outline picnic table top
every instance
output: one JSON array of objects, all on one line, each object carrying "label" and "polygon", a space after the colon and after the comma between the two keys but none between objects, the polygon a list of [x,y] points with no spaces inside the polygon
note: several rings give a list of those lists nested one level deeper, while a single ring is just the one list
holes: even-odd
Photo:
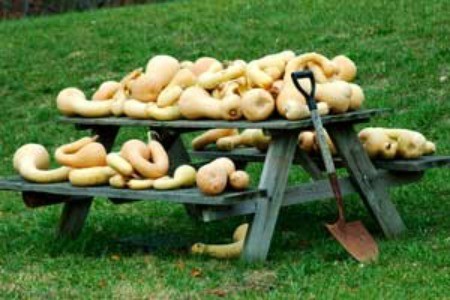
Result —
[{"label": "picnic table top", "polygon": [[[310,118],[306,119],[292,121],[284,119],[274,119],[258,122],[252,122],[244,120],[233,121],[217,120],[179,120],[169,121],[143,120],[133,119],[126,117],[82,118],[84,117],[67,117],[63,116],[58,119],[60,122],[84,125],[87,127],[107,125],[116,126],[142,126],[156,128],[198,129],[223,128],[258,128],[270,130],[294,130],[308,128],[312,128],[313,124]],[[364,122],[368,121],[371,117],[387,113],[389,109],[382,108],[380,109],[370,109],[360,110],[343,114],[333,115],[327,115],[322,117],[323,125],[347,122],[353,123]]]}]

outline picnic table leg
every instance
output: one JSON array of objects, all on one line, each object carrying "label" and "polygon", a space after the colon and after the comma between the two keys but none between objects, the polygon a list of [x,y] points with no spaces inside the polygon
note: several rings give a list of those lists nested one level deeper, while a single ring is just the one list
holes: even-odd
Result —
[{"label": "picnic table leg", "polygon": [[[69,238],[74,239],[78,236],[82,229],[89,212],[92,203],[93,197],[85,197],[85,198],[73,200],[65,203],[61,214],[58,232],[57,236],[64,238]],[[92,128],[93,133],[99,136],[98,141],[104,145],[105,149],[109,152],[113,145],[119,130],[119,127],[115,126],[100,126]]]},{"label": "picnic table leg", "polygon": [[375,218],[387,238],[392,238],[397,236],[404,232],[406,228],[396,208],[390,199],[387,186],[379,179],[378,172],[360,143],[352,124],[335,124],[332,126],[326,127],[345,163],[357,190],[364,201],[365,205]]},{"label": "picnic table leg", "polygon": [[248,262],[259,261],[264,261],[267,257],[278,216],[283,200],[288,178],[289,172],[297,145],[297,134],[291,132],[287,132],[282,135],[274,135],[266,156],[261,178],[259,184],[259,188],[267,191],[267,198],[259,199],[256,204],[256,211],[245,244],[243,255],[243,259]]}]

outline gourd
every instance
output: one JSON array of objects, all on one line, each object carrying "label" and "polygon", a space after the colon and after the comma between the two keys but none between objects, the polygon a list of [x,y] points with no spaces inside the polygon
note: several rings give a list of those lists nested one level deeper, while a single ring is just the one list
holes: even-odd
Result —
[{"label": "gourd", "polygon": [[228,180],[228,176],[232,174],[235,170],[234,163],[230,159],[226,158],[219,158],[201,167],[198,171],[196,177],[196,181],[197,185],[201,192],[207,195],[215,195],[219,194],[223,192],[227,186]]},{"label": "gourd", "polygon": [[342,55],[337,55],[339,56],[334,57],[331,61],[336,65],[337,69],[335,76],[336,79],[343,80],[348,82],[353,81],[356,76],[357,72],[357,68],[355,64],[351,59],[346,56]]},{"label": "gourd", "polygon": [[251,89],[243,94],[241,101],[241,107],[242,113],[247,120],[252,121],[260,121],[265,120],[271,116],[275,108],[275,101],[271,94],[267,91],[263,89]]},{"label": "gourd", "polygon": [[165,107],[170,106],[176,103],[181,95],[183,90],[191,86],[195,85],[197,81],[197,77],[193,72],[188,69],[180,69],[178,72],[167,86],[159,95],[157,99],[157,103],[158,107]]},{"label": "gourd", "polygon": [[103,166],[101,167],[94,167],[78,169],[72,169],[69,173],[69,180],[72,185],[82,187],[95,186],[107,184],[109,183],[109,179],[117,173],[109,166]]},{"label": "gourd", "polygon": [[352,90],[351,93],[349,108],[349,110],[356,110],[360,109],[365,99],[365,97],[364,93],[362,89],[359,85],[352,83],[349,84]]},{"label": "gourd", "polygon": [[109,153],[107,156],[106,160],[108,165],[112,168],[118,173],[123,176],[128,177],[132,176],[134,172],[132,165],[118,153]]},{"label": "gourd", "polygon": [[283,75],[285,67],[287,62],[295,57],[295,53],[291,51],[285,51],[276,54],[272,54],[251,62],[247,66],[246,75],[248,78],[251,86],[267,89],[271,87],[274,81],[278,79]]},{"label": "gourd", "polygon": [[175,105],[163,107],[159,107],[154,103],[148,103],[146,109],[146,114],[147,114],[149,118],[154,119],[160,121],[168,121],[181,119],[182,115],[178,105]]},{"label": "gourd", "polygon": [[[313,131],[302,131],[299,135],[299,147],[307,153],[312,153],[316,154],[320,153],[320,148],[316,133]],[[337,151],[335,146],[326,130],[325,132],[325,137],[328,147],[329,150],[332,155],[336,155]]]},{"label": "gourd", "polygon": [[221,100],[218,100],[211,97],[208,92],[201,88],[194,86],[186,89],[181,96],[178,103],[181,114],[188,119],[200,119],[202,118],[213,119],[236,120],[241,118],[242,114],[240,106],[240,97],[236,95],[230,95]]},{"label": "gourd", "polygon": [[59,147],[55,150],[55,158],[59,164],[74,168],[85,168],[99,166],[106,166],[106,158],[107,154],[106,150],[102,144],[95,142],[98,136],[92,137],[85,137],[71,143],[63,145]]},{"label": "gourd", "polygon": [[[121,148],[120,155],[127,160],[138,173],[145,178],[150,179],[154,179],[159,178],[167,174],[169,167],[169,159],[165,150],[161,144],[149,136],[149,140],[147,145],[143,142],[139,140],[131,140],[126,142]],[[152,162],[148,161],[151,157]]]},{"label": "gourd", "polygon": [[212,129],[207,131],[193,139],[191,143],[194,150],[202,150],[208,145],[214,143],[219,139],[227,136],[231,136],[239,134],[238,130],[233,128],[228,128],[230,129]]},{"label": "gourd", "polygon": [[142,102],[134,99],[128,99],[130,100],[126,100],[123,104],[123,113],[127,116],[134,119],[148,119],[147,106],[148,108],[147,103]]},{"label": "gourd", "polygon": [[221,150],[230,151],[240,146],[249,147],[255,147],[260,150],[263,151],[267,149],[269,144],[271,140],[270,136],[265,136],[262,129],[246,129],[238,135],[234,135],[220,138],[216,141],[217,148]]},{"label": "gourd", "polygon": [[242,252],[248,230],[248,224],[246,223],[241,225],[236,228],[233,234],[233,243],[220,245],[214,245],[199,243],[194,244],[191,248],[191,253],[197,255],[207,255],[215,258],[224,259],[236,258],[240,256]]},{"label": "gourd", "polygon": [[392,159],[396,156],[398,145],[398,143],[387,135],[383,128],[373,128],[369,127],[364,129],[359,132],[358,136],[365,150],[370,158],[375,158]]},{"label": "gourd", "polygon": [[113,98],[117,91],[121,88],[121,84],[119,82],[115,81],[105,81],[107,82],[103,82],[93,95],[91,99],[95,101],[102,100],[109,100]]},{"label": "gourd", "polygon": [[248,173],[242,170],[237,170],[229,175],[229,184],[233,189],[238,190],[244,190],[248,188],[250,184],[250,177]]},{"label": "gourd", "polygon": [[210,57],[203,57],[198,59],[197,59],[194,64],[190,67],[190,69],[197,77],[204,73],[208,72],[209,73],[217,72],[223,70],[223,66],[222,63],[215,59]]},{"label": "gourd", "polygon": [[164,87],[166,87],[181,67],[177,59],[167,55],[157,55],[150,59],[146,67],[145,73],[129,83],[130,92],[131,98],[144,102],[154,102]]},{"label": "gourd", "polygon": [[153,187],[154,180],[152,179],[139,179],[135,178],[137,179],[131,179],[127,182],[127,186],[131,189],[136,190],[142,190],[149,189]]},{"label": "gourd", "polygon": [[47,150],[42,145],[36,144],[25,144],[15,151],[13,158],[13,167],[24,179],[32,182],[43,183],[50,183],[67,181],[70,168],[64,166],[51,170],[47,169],[50,167],[50,156]]},{"label": "gourd", "polygon": [[336,81],[327,82],[316,85],[316,92],[315,97],[318,101],[325,102],[329,108],[332,113],[344,113],[349,110],[352,93],[352,89],[349,83],[339,80],[334,80]]},{"label": "gourd", "polygon": [[222,83],[238,78],[244,75],[246,70],[246,63],[242,61],[236,61],[226,69],[216,72],[206,72],[202,74],[198,77],[198,85],[205,89],[211,90],[215,88]]},{"label": "gourd", "polygon": [[115,187],[113,188],[118,188],[122,189],[127,187],[127,181],[126,177],[121,174],[117,174],[109,178],[109,182],[110,186]]},{"label": "gourd", "polygon": [[73,116],[77,115],[85,117],[103,117],[111,115],[111,106],[114,100],[95,101],[91,101],[87,100],[85,94],[80,90],[76,88],[66,88],[61,91],[58,95],[56,101],[58,110],[63,114],[67,116]]},{"label": "gourd", "polygon": [[396,129],[384,128],[384,132],[392,139],[398,143],[396,156],[407,159],[412,159],[435,152],[436,149],[435,144],[427,140],[424,135],[418,132],[412,130],[402,129]]},{"label": "gourd", "polygon": [[192,166],[186,165],[181,165],[175,170],[173,178],[168,176],[160,178],[155,180],[153,184],[153,188],[160,190],[176,189],[186,187],[190,187],[195,185],[196,179],[196,170]]}]

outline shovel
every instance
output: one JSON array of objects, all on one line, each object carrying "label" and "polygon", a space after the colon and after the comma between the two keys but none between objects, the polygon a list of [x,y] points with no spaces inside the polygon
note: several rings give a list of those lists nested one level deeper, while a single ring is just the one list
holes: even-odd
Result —
[{"label": "shovel", "polygon": [[[378,247],[374,239],[364,226],[361,221],[357,221],[346,223],[345,218],[344,205],[333,160],[325,137],[325,133],[314,97],[315,93],[315,80],[312,72],[308,70],[291,73],[291,77],[295,86],[305,98],[311,113],[312,121],[315,129],[324,163],[336,201],[338,208],[338,220],[333,224],[326,224],[326,227],[339,243],[357,260],[361,262],[368,262],[376,260],[378,256]],[[300,79],[309,79],[311,84],[311,92],[310,94],[302,87],[298,81]]]}]

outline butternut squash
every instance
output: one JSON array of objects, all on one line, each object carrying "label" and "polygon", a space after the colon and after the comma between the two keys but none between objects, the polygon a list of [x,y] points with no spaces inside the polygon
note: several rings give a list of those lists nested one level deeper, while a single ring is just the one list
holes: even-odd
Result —
[{"label": "butternut squash", "polygon": [[72,185],[82,187],[95,186],[109,184],[109,179],[117,173],[114,170],[108,166],[104,166],[100,167],[93,167],[78,169],[72,169],[69,173],[69,180]]},{"label": "butternut squash", "polygon": [[127,187],[127,178],[121,174],[117,174],[109,178],[109,183],[111,187],[122,189]]},{"label": "butternut squash", "polygon": [[182,93],[182,91],[188,87],[195,85],[197,82],[197,78],[193,72],[188,69],[180,69],[178,72],[167,86],[159,95],[157,99],[157,103],[158,107],[165,107],[173,105],[177,102]]},{"label": "butternut squash", "polygon": [[106,160],[108,165],[121,175],[127,177],[131,177],[134,172],[134,170],[131,164],[118,153],[109,153],[107,156]]},{"label": "butternut squash", "polygon": [[198,171],[196,177],[196,181],[197,185],[201,192],[207,195],[216,195],[222,193],[226,189],[228,181],[228,176],[232,174],[235,170],[234,163],[230,159],[226,158],[219,158],[201,167]]},{"label": "butternut squash", "polygon": [[175,104],[175,105],[163,107],[159,107],[154,103],[148,103],[147,105],[146,112],[149,118],[156,120],[163,121],[169,121],[181,119],[182,117],[180,110],[178,105]]},{"label": "butternut squash", "polygon": [[335,78],[341,80],[346,81],[348,82],[353,81],[356,76],[357,72],[357,68],[355,64],[351,59],[344,55],[338,55],[332,59],[332,62],[336,65],[337,69],[337,73],[335,74]]},{"label": "butternut squash", "polygon": [[153,186],[154,180],[152,179],[140,179],[134,178],[136,179],[131,179],[127,182],[127,186],[131,189],[136,190],[140,190],[151,189]]},{"label": "butternut squash", "polygon": [[148,106],[147,103],[142,102],[134,99],[128,99],[130,100],[126,100],[123,104],[123,113],[127,116],[134,119],[147,119],[149,118],[147,110]]},{"label": "butternut squash", "polygon": [[91,101],[87,100],[85,94],[80,90],[76,88],[66,88],[61,91],[58,95],[56,101],[57,107],[60,112],[64,115],[69,116],[74,116],[78,115],[80,116],[93,118],[100,117],[105,117],[111,115],[111,105],[114,100],[95,101]]},{"label": "butternut squash", "polygon": [[42,145],[36,144],[26,144],[17,149],[13,157],[13,167],[25,180],[38,183],[50,183],[67,181],[70,168],[64,166],[51,170],[47,169],[50,167],[50,156],[47,150]]},{"label": "butternut squash", "polygon": [[250,177],[248,173],[242,170],[237,170],[229,175],[229,183],[231,187],[232,188],[236,190],[244,190],[248,188],[250,184]]},{"label": "butternut squash", "polygon": [[241,255],[245,241],[248,230],[248,225],[249,224],[245,223],[236,228],[233,234],[233,238],[234,242],[229,244],[217,245],[211,245],[202,243],[198,243],[194,244],[191,248],[191,253],[197,255],[207,255],[215,258],[224,259],[237,258]]},{"label": "butternut squash", "polygon": [[222,83],[238,78],[244,75],[246,68],[246,64],[241,61],[237,61],[225,69],[217,72],[206,72],[202,74],[198,77],[198,85],[202,88],[209,90],[211,90],[215,88]]},{"label": "butternut squash", "polygon": [[212,129],[207,131],[193,139],[191,143],[194,150],[202,150],[208,145],[214,143],[219,139],[227,136],[231,136],[239,134],[238,130],[233,128],[229,128],[231,129]]},{"label": "butternut squash", "polygon": [[197,59],[190,69],[197,77],[204,73],[208,72],[209,73],[219,72],[219,71],[223,70],[223,66],[222,63],[215,59],[210,57],[204,57]]},{"label": "butternut squash", "polygon": [[262,151],[266,150],[271,140],[270,136],[265,136],[261,129],[246,129],[238,135],[233,135],[220,138],[216,141],[217,148],[221,150],[230,151],[236,148],[241,146],[246,147],[255,147]]},{"label": "butternut squash", "polygon": [[424,135],[416,131],[405,129],[397,129],[383,128],[384,132],[392,139],[398,143],[396,157],[407,159],[412,159],[420,157],[435,152],[435,144],[427,140]]},{"label": "butternut squash", "polygon": [[99,166],[106,166],[106,158],[107,154],[106,150],[102,144],[95,142],[97,136],[92,137],[85,137],[71,143],[63,145],[59,147],[55,150],[55,158],[59,164],[74,168],[85,168]]},{"label": "butternut squash", "polygon": [[230,95],[221,100],[214,99],[203,89],[199,87],[190,87],[185,90],[181,96],[178,104],[182,115],[188,119],[200,119],[202,118],[213,119],[236,120],[241,118],[242,114],[240,106],[240,97],[236,95]]},{"label": "butternut squash", "polygon": [[376,158],[391,159],[395,158],[397,151],[398,146],[398,142],[388,136],[385,131],[381,128],[373,128],[369,127],[364,129],[360,131],[358,135],[363,147],[367,153],[370,158]]},{"label": "butternut squash", "polygon": [[153,188],[158,190],[162,190],[177,189],[187,187],[191,187],[195,185],[196,179],[196,170],[192,166],[186,165],[181,165],[175,170],[173,178],[168,176],[163,177],[155,180],[153,184]]},{"label": "butternut squash", "polygon": [[93,95],[91,99],[95,101],[100,100],[108,100],[112,99],[118,90],[120,89],[121,85],[119,82],[115,81],[105,81],[107,82],[103,82]]},{"label": "butternut squash", "polygon": [[241,101],[241,107],[242,113],[247,120],[252,121],[262,121],[267,119],[271,116],[274,111],[275,107],[275,101],[272,96],[269,92],[263,89],[251,89],[243,94]]}]

